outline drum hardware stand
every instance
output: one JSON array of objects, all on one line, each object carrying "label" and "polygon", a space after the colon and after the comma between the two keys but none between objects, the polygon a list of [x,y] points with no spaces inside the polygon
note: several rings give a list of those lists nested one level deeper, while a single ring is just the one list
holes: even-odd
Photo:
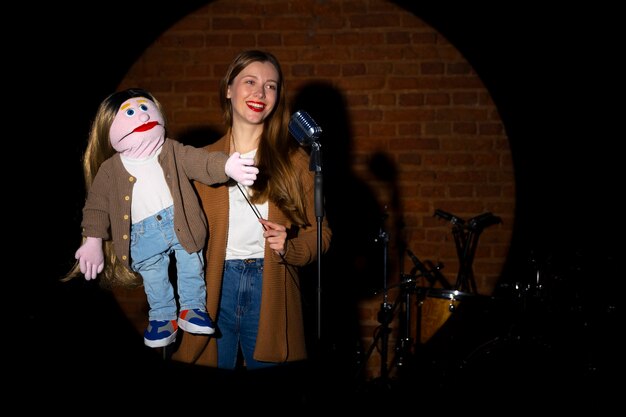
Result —
[{"label": "drum hardware stand", "polygon": [[[377,379],[386,389],[390,388],[389,385],[388,347],[390,331],[389,325],[393,319],[396,310],[402,300],[399,296],[392,305],[389,303],[388,296],[387,271],[388,247],[389,237],[387,232],[381,227],[378,237],[375,241],[383,243],[383,300],[377,316],[378,321],[380,325],[370,346],[364,355],[360,366],[364,367],[380,340],[381,344],[380,354],[381,356],[381,362],[380,375]],[[356,375],[357,377],[362,373],[360,368]]]},{"label": "drum hardware stand", "polygon": [[407,285],[416,282],[415,269],[413,269],[409,275],[402,274],[401,291],[398,299],[401,299],[402,292],[404,292],[404,318],[402,321],[402,336],[398,340],[398,345],[396,348],[396,357],[395,362],[399,368],[403,368],[407,365],[407,361],[411,354],[412,340],[410,330],[410,299],[411,291],[408,290]]},{"label": "drum hardware stand", "polygon": [[[411,351],[413,344],[410,329],[411,322],[410,297],[419,276],[426,276],[429,281],[434,283],[435,277],[432,271],[422,264],[412,252],[407,251],[413,262],[417,260],[418,264],[411,270],[410,274],[402,274],[402,281],[394,286],[399,285],[401,290],[393,304],[388,303],[388,288],[385,276],[383,299],[377,320],[381,323],[380,329],[376,334],[368,350],[363,357],[362,366],[364,366],[376,347],[381,341],[381,364],[380,377],[376,379],[389,389],[389,372],[395,364],[399,369],[406,368],[412,355]],[[401,317],[400,335],[395,350],[396,355],[388,365],[388,340],[390,333],[389,325],[399,307],[401,310],[404,303],[403,317]],[[381,231],[380,237],[386,244],[386,234]]]},{"label": "drum hardware stand", "polygon": [[439,282],[443,288],[447,289],[451,289],[451,285],[447,280],[440,271],[443,267],[443,264],[439,263],[435,265],[428,261],[425,261],[428,263],[428,267],[418,259],[416,255],[412,251],[407,249],[407,253],[414,265],[410,275],[414,276],[417,271],[419,271],[422,277],[423,275],[427,280],[429,284],[429,288],[433,288],[436,282]]},{"label": "drum hardware stand", "polygon": [[[388,341],[390,330],[389,325],[392,320],[394,311],[398,303],[396,302],[393,306],[389,304],[388,299],[387,274],[387,269],[388,247],[389,237],[382,227],[381,227],[377,241],[381,241],[383,245],[383,301],[377,317],[381,327],[377,337],[382,338],[381,345],[381,366],[380,377],[383,381],[387,381],[388,377],[388,366],[387,362],[388,354]],[[374,342],[368,353],[371,353],[375,344],[375,340]]]},{"label": "drum hardware stand", "polygon": [[[410,356],[411,352],[411,347],[413,344],[413,340],[411,337],[411,292],[403,287],[404,295],[404,308],[403,333],[403,337],[398,338],[398,345],[396,348],[396,363],[399,368],[404,368],[407,364],[407,360]],[[411,282],[409,278],[413,275],[404,276],[403,282]]]},{"label": "drum hardware stand", "polygon": [[[432,288],[438,280],[446,288],[450,288],[450,284],[443,277],[439,271],[443,266],[440,264],[430,269],[424,265],[411,250],[407,248],[406,252],[412,261],[414,266],[408,275],[402,274],[403,280],[401,285],[404,292],[404,319],[402,325],[403,332],[398,341],[398,345],[396,349],[397,355],[395,362],[399,368],[404,368],[407,364],[407,358],[411,358],[411,349],[413,345],[413,340],[411,337],[411,318],[410,300],[411,292],[407,286],[411,283],[415,284],[418,277],[425,277],[429,284],[428,288]],[[421,307],[425,293],[423,294],[418,294],[418,306]],[[418,320],[422,319],[418,314]]]},{"label": "drum hardware stand", "polygon": [[454,289],[459,291],[474,294],[478,294],[477,290],[472,266],[477,246],[480,235],[485,228],[494,224],[501,223],[501,218],[489,212],[484,213],[473,218],[466,222],[458,217],[444,211],[436,209],[434,215],[452,223],[452,232],[454,237],[457,254],[459,261],[459,269]]},{"label": "drum hardware stand", "polygon": [[[376,379],[389,389],[389,372],[393,367],[394,362],[399,367],[405,367],[410,353],[412,339],[410,337],[409,325],[410,321],[410,311],[408,307],[410,302],[410,291],[403,287],[416,281],[411,276],[405,275],[404,281],[400,284],[403,288],[404,294],[401,293],[391,305],[386,301],[382,303],[378,315],[378,320],[381,325],[366,353],[363,356],[361,366],[364,366],[378,344],[379,340],[381,343],[381,365],[380,376]],[[393,360],[391,366],[388,363],[388,340],[390,333],[389,325],[392,321],[396,311],[403,302],[406,307],[403,326],[404,337],[400,338],[398,342],[399,346],[396,349],[397,356]],[[357,377],[362,373],[359,370]]]}]

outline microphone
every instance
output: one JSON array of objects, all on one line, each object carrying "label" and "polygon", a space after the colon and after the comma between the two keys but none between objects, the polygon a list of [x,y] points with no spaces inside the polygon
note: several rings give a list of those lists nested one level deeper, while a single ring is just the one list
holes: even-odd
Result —
[{"label": "microphone", "polygon": [[288,129],[292,136],[303,146],[309,145],[317,140],[323,131],[306,111],[301,110],[294,113],[291,117],[289,124]]}]

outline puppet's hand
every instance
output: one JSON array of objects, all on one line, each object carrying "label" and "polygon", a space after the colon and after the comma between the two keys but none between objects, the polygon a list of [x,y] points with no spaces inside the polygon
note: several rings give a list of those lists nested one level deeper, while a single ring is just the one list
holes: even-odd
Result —
[{"label": "puppet's hand", "polygon": [[259,172],[258,168],[254,166],[254,158],[240,158],[240,153],[235,152],[227,159],[225,166],[225,173],[230,177],[243,185],[252,186]]},{"label": "puppet's hand", "polygon": [[96,279],[98,273],[102,272],[104,265],[104,256],[102,246],[102,239],[100,238],[87,237],[85,243],[75,252],[75,257],[79,262],[80,270],[85,276],[85,280]]}]

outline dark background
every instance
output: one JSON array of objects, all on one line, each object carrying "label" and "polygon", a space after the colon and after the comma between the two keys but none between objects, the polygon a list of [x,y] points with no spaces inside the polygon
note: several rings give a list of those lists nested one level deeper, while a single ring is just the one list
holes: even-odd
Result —
[{"label": "dark background", "polygon": [[[624,274],[618,262],[624,218],[623,205],[617,203],[625,187],[619,179],[621,128],[624,95],[620,14],[608,7],[578,8],[571,6],[551,9],[525,2],[492,6],[437,2],[437,6],[398,1],[443,34],[469,60],[494,99],[509,137],[515,169],[517,192],[516,220],[510,254],[501,281],[508,284],[527,269],[530,257],[550,266],[556,274],[576,274],[574,297],[592,293],[593,310],[600,309],[602,326],[594,330],[591,345],[604,344],[604,333],[611,331]],[[158,362],[153,353],[146,353],[137,334],[123,318],[112,299],[91,283],[77,282],[59,289],[56,279],[69,269],[77,241],[83,186],[80,160],[90,123],[100,101],[117,87],[127,70],[153,40],[177,20],[207,2],[201,1],[154,4],[93,4],[69,7],[46,5],[4,16],[20,22],[19,28],[4,36],[9,52],[7,84],[15,100],[7,105],[15,111],[11,144],[16,147],[16,163],[33,161],[35,180],[19,178],[11,183],[27,201],[18,204],[20,225],[28,230],[17,250],[20,261],[19,299],[26,299],[27,321],[20,317],[20,334],[13,345],[42,387],[53,387],[68,369],[77,380],[109,371]]]}]

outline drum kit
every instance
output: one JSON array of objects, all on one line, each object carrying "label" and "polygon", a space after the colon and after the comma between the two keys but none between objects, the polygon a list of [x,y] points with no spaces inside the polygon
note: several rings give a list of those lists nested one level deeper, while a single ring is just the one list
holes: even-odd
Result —
[{"label": "drum kit", "polygon": [[[408,274],[401,274],[401,282],[392,286],[383,288],[383,300],[378,316],[380,326],[369,349],[366,353],[364,363],[378,346],[381,356],[380,380],[386,380],[392,368],[397,367],[399,371],[413,363],[417,349],[427,344],[430,340],[459,308],[461,304],[483,298],[477,291],[473,273],[472,265],[479,237],[484,228],[501,222],[500,218],[490,213],[484,213],[467,221],[441,210],[436,209],[435,216],[450,222],[459,260],[459,268],[455,284],[451,284],[441,271],[443,264],[434,265],[428,260],[425,264],[409,249],[405,249],[414,266]],[[396,312],[399,311],[399,336],[396,341],[395,355],[390,362],[388,356],[388,339],[391,333],[390,326]],[[394,303],[388,303],[388,291],[399,286],[400,292]],[[417,305],[417,312],[411,312],[411,304]],[[414,328],[411,324],[414,319],[417,324]]]},{"label": "drum kit", "polygon": [[[615,362],[621,358],[623,344],[615,335],[620,322],[617,318],[619,292],[601,292],[590,289],[586,281],[591,273],[599,273],[597,263],[579,255],[541,254],[532,253],[527,266],[512,277],[520,280],[497,288],[495,296],[481,295],[476,289],[472,265],[479,235],[487,227],[502,221],[488,212],[467,221],[437,209],[434,215],[451,223],[460,265],[455,284],[442,273],[443,265],[421,260],[405,246],[401,253],[408,256],[414,265],[409,274],[401,274],[399,283],[386,287],[373,342],[365,354],[359,357],[360,365],[364,364],[376,348],[380,356],[380,375],[371,382],[388,389],[398,381],[402,387],[428,394],[438,392],[503,392],[521,395],[531,389],[548,392],[557,384],[569,387],[594,388],[594,383],[607,375],[615,375]],[[608,265],[600,264],[608,277],[620,277],[616,263],[607,261]],[[387,302],[388,289],[394,289],[395,301]],[[393,334],[394,348],[388,349],[388,340]]]}]

